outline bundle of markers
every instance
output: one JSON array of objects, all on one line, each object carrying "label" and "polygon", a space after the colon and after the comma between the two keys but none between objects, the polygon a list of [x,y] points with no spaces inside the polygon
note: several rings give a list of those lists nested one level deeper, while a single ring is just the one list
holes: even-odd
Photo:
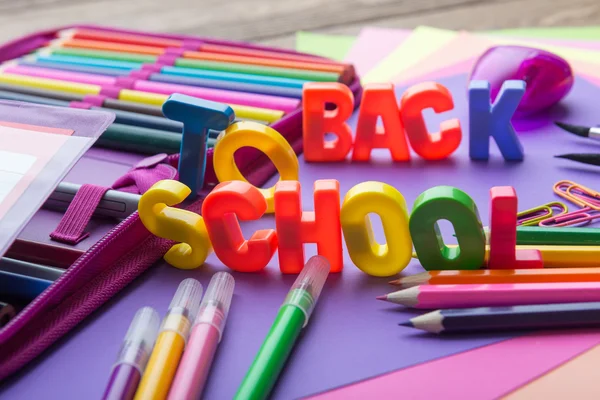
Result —
[{"label": "bundle of markers", "polygon": [[[209,374],[212,362],[222,338],[234,291],[234,278],[228,272],[217,272],[211,279],[206,293],[202,299],[203,287],[197,280],[189,278],[181,282],[161,323],[157,312],[148,306],[138,310],[126,334],[103,396],[103,400],[116,399],[122,400],[163,399],[175,400],[200,398]],[[262,346],[259,350],[236,394],[235,400],[266,399],[275,383],[303,328],[307,325],[330,271],[330,264],[324,257],[314,256],[309,259],[288,293]]]},{"label": "bundle of markers", "polygon": [[[128,34],[90,29],[69,29],[58,33],[57,37],[28,55],[7,61],[0,66],[0,99],[22,101],[56,106],[111,110],[116,116],[115,121],[102,136],[97,145],[105,147],[151,154],[163,152],[174,153],[179,151],[181,140],[181,123],[163,118],[161,107],[170,94],[178,93],[227,104],[233,109],[237,119],[271,124],[299,107],[305,82],[324,81],[337,81],[348,83],[354,76],[354,68],[345,64],[306,55],[239,47],[232,45],[200,44],[192,50],[186,49],[184,41],[138,34]],[[213,131],[208,146],[213,146],[218,133]]]}]

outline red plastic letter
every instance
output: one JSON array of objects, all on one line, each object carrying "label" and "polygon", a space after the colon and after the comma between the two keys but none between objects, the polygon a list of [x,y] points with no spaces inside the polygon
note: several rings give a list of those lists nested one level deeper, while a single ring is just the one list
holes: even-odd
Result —
[{"label": "red plastic letter", "polygon": [[[364,88],[358,119],[352,159],[356,161],[370,161],[372,148],[389,148],[393,161],[410,161],[410,153],[401,120],[393,84],[371,84]],[[383,129],[377,127],[377,120],[380,115],[383,123]]]},{"label": "red plastic letter", "polygon": [[300,272],[304,265],[304,243],[317,243],[318,254],[327,258],[331,266],[331,272],[339,272],[343,269],[342,250],[342,239],[340,217],[340,205],[339,182],[335,180],[316,180],[314,187],[315,212],[302,211],[300,182],[294,181],[281,181],[276,184],[275,195],[275,217],[277,234],[279,241],[279,261],[281,272],[293,274]]},{"label": "red plastic letter", "polygon": [[216,255],[220,261],[233,270],[241,272],[255,272],[264,269],[272,257],[277,247],[277,234],[273,229],[261,230],[254,233],[250,240],[245,240],[241,231],[238,218],[243,221],[256,220],[262,217],[267,208],[266,200],[259,190],[250,183],[242,181],[232,181],[219,184],[207,195],[202,207],[202,215]]},{"label": "red plastic letter", "polygon": [[513,187],[494,187],[490,190],[491,200],[491,210],[490,214],[491,218],[490,229],[490,250],[488,264],[488,269],[522,269],[543,268],[543,263],[540,250],[532,250],[516,249],[517,205],[517,196]]},{"label": "red plastic letter", "polygon": [[[352,146],[352,136],[350,128],[345,121],[350,117],[353,111],[354,98],[352,92],[346,85],[336,82],[317,82],[305,84],[303,90],[303,149],[305,161],[314,162],[344,161]],[[337,139],[325,141],[325,136],[328,132],[336,135]],[[336,105],[336,110],[326,110],[327,102]]]},{"label": "red plastic letter", "polygon": [[437,160],[446,158],[457,149],[461,142],[462,134],[459,119],[453,119],[442,122],[440,126],[440,132],[429,134],[421,112],[426,109],[431,108],[437,113],[453,110],[454,105],[451,93],[442,85],[432,82],[425,82],[411,87],[405,92],[402,98],[400,111],[405,129],[413,149],[421,157],[428,160]]}]

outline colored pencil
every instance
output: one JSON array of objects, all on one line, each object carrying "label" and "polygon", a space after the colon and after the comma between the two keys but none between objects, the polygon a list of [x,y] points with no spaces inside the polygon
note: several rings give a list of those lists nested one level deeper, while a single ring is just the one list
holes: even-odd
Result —
[{"label": "colored pencil", "polygon": [[27,240],[17,238],[11,245],[4,256],[14,259],[60,268],[67,268],[73,264],[80,256],[84,254],[83,250],[65,246]]},{"label": "colored pencil", "polygon": [[[600,243],[600,229],[596,228],[576,227],[561,227],[558,229],[555,227],[529,226],[517,226],[517,244],[522,245],[588,245],[595,246]],[[489,227],[484,227],[487,243],[489,243]]]},{"label": "colored pencil", "polygon": [[8,272],[0,270],[0,295],[3,297],[15,297],[27,301],[33,300],[35,298],[50,286],[54,282],[50,280],[37,278],[17,273]]},{"label": "colored pencil", "polygon": [[[335,63],[322,63],[305,60],[295,60],[271,58],[266,58],[260,55],[253,55],[249,54],[243,55],[237,54],[215,53],[204,50],[200,51],[188,50],[182,49],[181,56],[185,58],[221,62],[293,69],[335,73],[339,75],[343,74],[348,67],[344,65]],[[76,39],[63,39],[52,43],[51,47],[75,48],[93,50],[99,50],[155,56],[159,56],[167,54],[168,49],[163,47],[157,46],[134,44],[130,44],[107,41]]]},{"label": "colored pencil", "polygon": [[194,68],[217,71],[232,72],[260,75],[273,76],[285,78],[300,79],[311,81],[337,81],[341,78],[337,73],[301,70],[285,68],[260,66],[256,65],[241,64],[221,62],[206,60],[201,60],[182,58],[175,59],[174,65],[179,67]]},{"label": "colored pencil", "polygon": [[408,321],[400,324],[402,326],[411,327],[432,333],[461,333],[507,331],[524,330],[539,330],[573,328],[588,328],[600,326],[600,302],[583,303],[547,304],[514,306],[510,307],[485,307],[458,309],[437,310],[412,318]]},{"label": "colored pencil", "polygon": [[[74,68],[82,68],[81,72],[87,72],[83,69],[89,68],[109,70],[101,73],[105,75],[127,75],[134,70],[138,70],[143,68],[143,63],[127,62],[112,60],[107,52],[97,51],[91,52],[87,52],[88,56],[71,55],[71,56],[56,54],[54,49],[23,58],[29,62],[34,62],[42,64],[62,65]],[[158,69],[160,73],[164,74],[196,77],[206,79],[223,80],[232,82],[249,83],[298,88],[301,89],[305,83],[310,81],[303,79],[296,79],[274,76],[269,76],[235,72],[219,71],[194,68],[189,68],[170,66],[164,66]],[[118,74],[109,72],[112,71],[118,72]],[[71,51],[76,51],[79,49],[71,49]]]},{"label": "colored pencil", "polygon": [[[182,133],[182,124],[179,122],[160,117],[136,113],[114,109],[109,110],[103,107],[89,107],[93,110],[109,111],[115,114],[115,124],[130,125],[134,127],[145,128],[162,131],[170,133]],[[21,93],[16,93],[0,90],[0,99],[12,100],[63,107],[70,107],[70,102],[38,96],[29,95]],[[157,132],[151,132],[154,134]]]},{"label": "colored pencil", "polygon": [[2,257],[0,260],[0,271],[29,276],[35,278],[51,281],[55,281],[57,279],[64,273],[64,269],[37,264],[19,260],[12,259],[7,257]]},{"label": "colored pencil", "polygon": [[377,298],[378,299],[414,308],[427,309],[438,309],[503,306],[543,304],[570,303],[600,301],[600,282],[561,282],[559,283],[529,283],[507,284],[475,284],[453,285],[422,285],[400,290]]},{"label": "colored pencil", "polygon": [[[24,86],[55,90],[84,95],[93,94],[100,94],[102,87],[97,85],[93,85],[81,83],[67,82],[59,80],[10,74],[5,73],[0,75],[0,82]],[[238,118],[246,118],[270,122],[274,122],[282,117],[284,113],[283,111],[241,105],[229,104]],[[152,105],[162,105],[169,95],[150,93],[137,90],[123,89],[119,89],[118,100],[142,103]]]},{"label": "colored pencil", "polygon": [[[540,251],[545,268],[575,268],[579,267],[583,268],[596,267],[600,267],[600,246],[591,246],[587,245],[569,246],[545,245],[517,245],[515,249],[536,249]],[[489,257],[489,244],[486,248],[484,263],[485,266]],[[446,245],[450,248],[456,247],[458,245]],[[413,257],[418,258],[417,254],[413,252]],[[554,228],[558,230],[563,228]]]},{"label": "colored pencil", "polygon": [[[182,58],[177,58],[173,61],[175,66],[201,69],[205,70],[268,76],[275,77],[297,79],[309,81],[336,81],[340,80],[340,75],[332,72],[314,71],[298,69],[265,66],[205,60],[201,60]],[[123,61],[125,55],[119,60],[89,57],[91,53],[86,53],[88,57],[83,56],[65,55],[53,54],[54,48],[40,51],[35,54],[37,58],[48,61],[61,62],[99,67],[108,67],[122,69],[142,69],[144,62],[138,61]]]},{"label": "colored pencil", "polygon": [[[60,32],[59,37],[66,38],[101,41],[138,45],[144,45],[165,48],[169,47],[175,48],[190,47],[185,45],[185,41],[176,39],[169,39],[155,36],[126,33],[128,34],[76,28]],[[237,55],[258,56],[264,58],[269,58],[291,60],[304,61],[329,64],[337,64],[332,60],[316,58],[315,56],[268,50],[268,49],[245,48],[236,46],[207,43],[198,43],[197,50],[201,50],[214,53],[219,53]]]},{"label": "colored pencil", "polygon": [[600,282],[600,267],[596,268],[554,268],[532,269],[502,270],[449,270],[429,271],[404,277],[390,282],[390,284],[403,288],[407,288],[427,284],[434,284],[438,285],[443,284],[488,284],[511,283],[578,282]]},{"label": "colored pencil", "polygon": [[[238,104],[261,108],[280,110],[288,112],[297,109],[300,100],[261,94],[225,90],[179,85],[160,82],[151,82],[144,80],[131,80],[131,90],[137,90],[146,92],[166,94],[180,93],[218,102]],[[102,86],[109,86],[117,84],[118,77],[55,70],[43,68],[30,67],[18,65],[4,67],[3,74],[24,76],[78,83],[85,85],[97,86],[98,90],[96,94],[100,92]],[[90,89],[86,94],[93,93]]]},{"label": "colored pencil", "polygon": [[31,67],[39,67],[60,70],[94,74],[112,76],[126,76],[130,74],[132,70],[126,69],[121,69],[101,67],[96,67],[71,64],[40,60],[36,60],[35,57],[30,58],[26,57],[23,59],[18,61],[18,65],[21,65]]},{"label": "colored pencil", "polygon": [[589,165],[600,166],[600,154],[596,153],[575,153],[571,154],[556,155],[553,157],[565,159]]},{"label": "colored pencil", "polygon": [[164,74],[155,73],[148,76],[148,80],[166,83],[172,83],[184,85],[218,89],[225,90],[235,90],[241,92],[254,93],[299,99],[302,98],[302,89],[246,83],[224,81],[220,80],[207,79],[190,77]]}]

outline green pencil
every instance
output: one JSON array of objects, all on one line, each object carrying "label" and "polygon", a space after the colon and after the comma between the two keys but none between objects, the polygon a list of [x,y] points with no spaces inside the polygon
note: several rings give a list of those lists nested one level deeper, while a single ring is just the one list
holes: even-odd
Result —
[{"label": "green pencil", "polygon": [[272,326],[238,391],[234,400],[252,400],[267,399],[302,330],[306,326],[330,271],[330,266],[328,260],[321,256],[314,256],[308,260],[307,264],[297,278],[280,309]]}]

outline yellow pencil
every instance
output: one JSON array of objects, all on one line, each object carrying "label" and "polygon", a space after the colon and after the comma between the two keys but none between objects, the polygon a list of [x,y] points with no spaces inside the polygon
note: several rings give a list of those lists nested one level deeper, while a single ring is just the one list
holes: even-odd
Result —
[{"label": "yellow pencil", "polygon": [[[540,250],[545,269],[546,268],[563,268],[576,267],[580,268],[589,267],[600,267],[600,246],[568,246],[546,245],[517,245],[516,249],[535,249]],[[489,246],[486,246],[485,264],[489,256]],[[418,258],[417,254],[413,252],[413,258]],[[457,247],[457,245],[446,245],[449,247]]]},{"label": "yellow pencil", "polygon": [[[102,87],[99,85],[38,77],[5,73],[0,73],[0,82],[20,86],[52,90],[83,95],[96,95],[101,93]],[[228,104],[233,110],[237,118],[256,120],[272,123],[282,118],[284,111],[249,106],[234,104]],[[144,104],[160,106],[168,99],[169,95],[126,89],[120,89],[118,96],[118,100],[127,101]]]},{"label": "yellow pencil", "polygon": [[157,340],[135,395],[134,400],[160,400],[166,398],[181,358],[189,334],[191,322],[194,321],[199,307],[202,294],[202,286],[197,280],[189,278],[181,282],[171,303],[167,314],[163,320]]}]

